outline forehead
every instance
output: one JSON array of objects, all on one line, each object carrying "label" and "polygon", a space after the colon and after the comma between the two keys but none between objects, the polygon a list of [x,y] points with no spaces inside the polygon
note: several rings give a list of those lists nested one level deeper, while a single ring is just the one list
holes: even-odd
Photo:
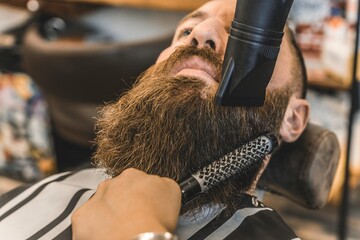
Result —
[{"label": "forehead", "polygon": [[182,25],[180,24],[187,21],[187,20],[196,18],[203,19],[211,18],[215,17],[221,20],[225,24],[230,24],[234,16],[235,8],[235,1],[233,0],[212,0],[203,5],[199,8],[193,12],[189,14],[181,21],[179,25]]}]

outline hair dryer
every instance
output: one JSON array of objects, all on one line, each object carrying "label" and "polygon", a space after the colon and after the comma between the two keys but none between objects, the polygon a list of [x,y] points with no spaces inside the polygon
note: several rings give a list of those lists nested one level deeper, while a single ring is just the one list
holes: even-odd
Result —
[{"label": "hair dryer", "polygon": [[271,78],[280,48],[281,41],[284,34],[283,31],[289,12],[294,0],[237,0],[235,17],[232,23],[223,65],[222,74],[222,79],[215,100],[216,104],[224,106],[244,106],[249,107],[262,106],[265,100],[266,88]]}]

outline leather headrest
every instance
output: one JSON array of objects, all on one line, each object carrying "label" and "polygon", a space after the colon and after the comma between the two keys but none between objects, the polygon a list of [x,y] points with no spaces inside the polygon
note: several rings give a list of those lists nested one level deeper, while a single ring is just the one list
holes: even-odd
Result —
[{"label": "leather headrest", "polygon": [[304,132],[296,142],[292,143],[283,143],[279,149],[274,153],[267,168],[261,178],[259,183],[259,187],[280,194],[305,207],[312,209],[318,209],[324,206],[327,202],[329,194],[338,164],[340,153],[340,147],[336,135],[332,132],[320,126],[313,124],[309,124]]}]

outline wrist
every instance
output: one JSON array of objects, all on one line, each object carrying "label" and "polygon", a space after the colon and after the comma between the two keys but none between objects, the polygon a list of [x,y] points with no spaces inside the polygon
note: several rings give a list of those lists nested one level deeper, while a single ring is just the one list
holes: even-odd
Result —
[{"label": "wrist", "polygon": [[[139,217],[135,219],[133,218],[125,223],[121,224],[122,228],[122,229],[126,229],[126,233],[122,232],[124,239],[137,239],[133,237],[139,235],[137,234],[146,233],[152,233],[150,232],[157,233],[165,233],[171,231],[168,229],[156,219],[147,217],[148,218],[146,218],[139,216]],[[152,238],[149,238],[149,240],[152,239]],[[146,239],[148,238],[144,238],[142,239]]]}]

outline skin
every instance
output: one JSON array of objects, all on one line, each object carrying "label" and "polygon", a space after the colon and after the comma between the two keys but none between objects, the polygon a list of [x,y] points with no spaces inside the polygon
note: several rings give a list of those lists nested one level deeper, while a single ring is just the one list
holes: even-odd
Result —
[{"label": "skin", "polygon": [[110,239],[129,239],[139,233],[146,232],[159,232],[174,231],[175,229],[180,210],[180,205],[181,197],[179,185],[173,180],[153,175],[149,175],[141,171],[134,169],[127,169],[121,174],[113,179],[104,181],[99,185],[95,195],[72,215],[73,240]]},{"label": "skin", "polygon": [[[175,230],[180,207],[180,190],[176,183],[172,180],[149,175],[139,171],[131,169],[122,173],[117,177],[102,183],[94,196],[76,211],[72,218],[73,239],[129,239],[137,234],[148,231],[166,232]],[[178,46],[187,45],[195,45],[199,47],[211,47],[223,57],[226,49],[229,27],[234,16],[235,0],[213,0],[204,5],[180,22],[171,45],[161,53],[157,61],[160,62],[168,58]],[[309,105],[307,101],[300,98],[298,93],[294,93],[291,97],[280,130],[281,141],[288,142],[293,142],[299,137],[305,128],[308,120]],[[210,67],[198,57],[188,59],[172,70],[171,74],[195,77],[208,85],[210,89],[216,90],[219,84]],[[267,90],[277,89],[287,85],[291,79],[292,58],[289,42],[283,41],[273,76]],[[127,201],[122,201],[118,199],[127,199]]]}]

